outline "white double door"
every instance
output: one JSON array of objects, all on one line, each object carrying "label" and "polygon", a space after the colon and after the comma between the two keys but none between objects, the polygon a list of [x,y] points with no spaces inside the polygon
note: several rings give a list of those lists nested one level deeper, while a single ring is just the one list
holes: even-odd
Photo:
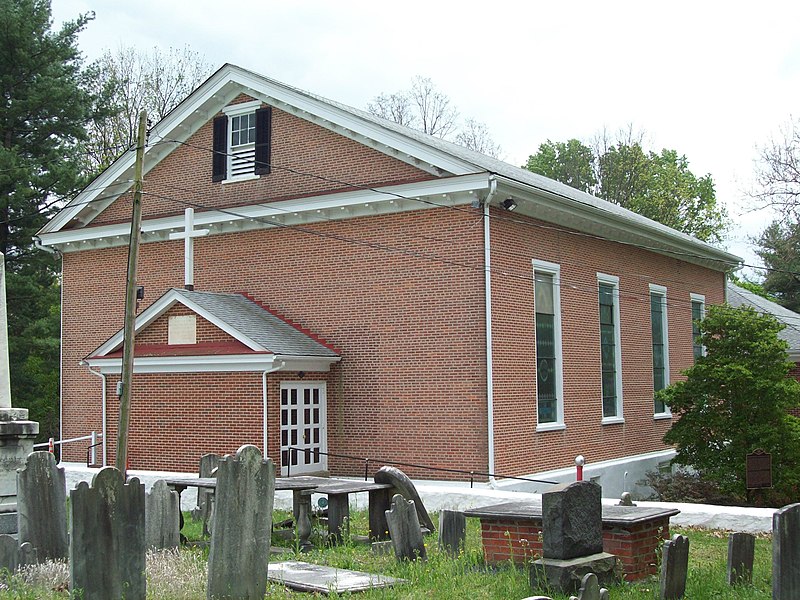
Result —
[{"label": "white double door", "polygon": [[326,384],[322,382],[282,382],[280,393],[281,415],[281,474],[285,476],[327,470],[327,456],[321,453],[327,452],[326,419]]}]

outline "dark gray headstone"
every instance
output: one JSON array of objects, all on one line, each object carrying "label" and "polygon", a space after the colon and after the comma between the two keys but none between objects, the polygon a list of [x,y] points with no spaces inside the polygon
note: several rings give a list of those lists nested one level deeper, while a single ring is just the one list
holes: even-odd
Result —
[{"label": "dark gray headstone", "polygon": [[177,492],[169,488],[164,480],[157,480],[146,495],[145,500],[145,540],[147,548],[165,549],[178,547],[180,540],[180,522],[179,497]]},{"label": "dark gray headstone", "polygon": [[65,473],[63,468],[57,466],[54,455],[46,451],[29,453],[25,466],[17,471],[17,505],[20,543],[29,542],[37,549],[38,557],[43,560],[50,559],[55,560],[68,558],[69,546],[67,531]]},{"label": "dark gray headstone", "polygon": [[146,596],[145,557],[145,488],[135,476],[125,483],[121,472],[113,467],[106,467],[94,476],[91,487],[85,482],[81,482],[70,493],[70,572],[73,594],[85,600],[103,600],[124,598],[128,600],[144,600]]},{"label": "dark gray headstone", "polygon": [[413,501],[406,501],[402,495],[396,493],[392,499],[392,508],[385,513],[390,534],[394,547],[397,560],[407,560],[426,559],[426,552],[416,509]]},{"label": "dark gray headstone", "polygon": [[773,514],[773,549],[772,576],[773,600],[795,600],[800,597],[800,545],[797,541],[800,537],[800,503],[796,503],[784,507]]},{"label": "dark gray headstone", "polygon": [[258,448],[252,445],[241,446],[235,456],[226,456],[220,460],[217,473],[217,483],[208,569],[207,597],[217,599],[261,599],[265,596],[270,549],[275,483],[275,466],[270,459],[264,460]]},{"label": "dark gray headstone", "polygon": [[453,556],[457,556],[464,548],[466,536],[466,518],[463,512],[448,510],[441,510],[439,514],[439,548]]},{"label": "dark gray headstone", "polygon": [[752,580],[755,546],[755,536],[748,533],[733,533],[729,535],[728,551],[727,574],[727,580],[730,585],[745,584],[749,584]]},{"label": "dark gray headstone", "polygon": [[556,486],[542,495],[543,558],[570,559],[603,552],[601,485],[590,481],[580,481],[574,483]]},{"label": "dark gray headstone", "polygon": [[396,492],[404,496],[406,500],[413,501],[417,511],[418,521],[431,532],[435,531],[434,525],[412,481],[399,468],[388,466],[383,466],[378,470],[374,476],[374,482],[379,483],[389,484],[394,487]]},{"label": "dark gray headstone", "polygon": [[0,570],[5,569],[10,573],[14,573],[18,569],[28,565],[37,563],[37,554],[36,549],[32,547],[30,543],[26,542],[21,545],[12,535],[2,534],[0,537]]},{"label": "dark gray headstone", "polygon": [[[207,536],[210,535],[208,527],[213,501],[213,492],[204,488],[198,488],[197,495],[197,508],[192,511],[192,515],[194,519],[203,521],[203,534]],[[210,478],[215,476],[220,458],[217,454],[209,453],[201,456],[199,470],[199,478]]]},{"label": "dark gray headstone", "polygon": [[637,506],[633,503],[631,494],[628,492],[623,492],[619,501],[618,506]]},{"label": "dark gray headstone", "polygon": [[663,547],[660,589],[660,600],[677,600],[684,597],[688,570],[689,538],[675,533],[671,540],[665,542]]}]

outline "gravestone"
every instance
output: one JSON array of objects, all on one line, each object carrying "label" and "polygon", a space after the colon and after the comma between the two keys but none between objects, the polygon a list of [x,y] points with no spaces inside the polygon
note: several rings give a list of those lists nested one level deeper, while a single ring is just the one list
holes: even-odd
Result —
[{"label": "gravestone", "polygon": [[45,451],[29,453],[25,466],[17,471],[19,542],[31,542],[41,560],[55,560],[69,558],[69,544],[67,532],[65,470],[57,465],[54,455]]},{"label": "gravestone", "polygon": [[392,499],[391,509],[386,511],[386,520],[395,551],[396,559],[401,560],[409,560],[426,559],[426,553],[417,512],[414,501],[408,501],[400,494],[395,494]]},{"label": "gravestone", "polygon": [[453,556],[458,556],[464,547],[466,536],[466,518],[463,512],[448,510],[441,510],[439,514],[439,548]]},{"label": "gravestone", "polygon": [[[197,495],[197,507],[191,512],[194,519],[203,521],[203,535],[207,536],[210,535],[208,524],[210,517],[210,513],[213,501],[213,492],[203,488],[198,488]],[[199,478],[209,478],[214,477],[220,458],[218,454],[208,453],[201,456],[199,470]]]},{"label": "gravestone", "polygon": [[633,503],[631,494],[628,492],[623,492],[619,501],[618,506],[637,506]]},{"label": "gravestone", "polygon": [[597,577],[594,573],[588,573],[583,578],[581,587],[577,596],[571,596],[569,600],[608,600],[609,596],[608,590],[600,587]]},{"label": "gravestone", "polygon": [[235,456],[226,456],[219,461],[208,569],[207,597],[218,599],[261,599],[265,596],[270,549],[275,483],[275,466],[270,459],[264,460],[258,448],[252,445],[245,445],[239,448]]},{"label": "gravestone", "polygon": [[560,485],[542,494],[543,558],[569,559],[603,552],[602,521],[602,498],[600,485],[590,481],[579,481],[566,485]]},{"label": "gravestone", "polygon": [[435,531],[434,525],[412,481],[399,468],[388,466],[383,466],[374,474],[374,481],[377,483],[389,484],[394,487],[395,493],[399,493],[406,498],[406,500],[413,501],[417,511],[418,521],[431,532]]},{"label": "gravestone", "polygon": [[772,578],[773,600],[795,600],[800,597],[800,545],[797,541],[800,537],[800,503],[784,506],[773,514]]},{"label": "gravestone", "polygon": [[689,538],[675,533],[671,540],[665,542],[663,547],[660,589],[660,600],[677,600],[684,597],[688,570]]},{"label": "gravestone", "polygon": [[12,408],[11,397],[7,316],[4,254],[0,252],[0,533],[16,533],[18,523],[17,506],[17,469],[22,468],[28,456],[33,450],[34,439],[39,432],[39,423],[28,420],[28,408]]},{"label": "gravestone", "polygon": [[745,584],[749,584],[752,580],[755,546],[755,536],[748,533],[732,533],[729,537],[728,550],[727,573],[727,578],[729,585]]},{"label": "gravestone", "polygon": [[147,548],[166,549],[178,547],[180,540],[180,516],[179,497],[177,492],[169,488],[164,480],[157,480],[145,497],[145,542]]},{"label": "gravestone", "polygon": [[603,551],[602,520],[602,496],[600,484],[589,481],[579,481],[569,484],[559,485],[542,494],[542,558],[531,562],[530,581],[533,589],[547,587],[565,594],[577,592],[587,574],[594,573],[603,586],[614,584],[618,578],[616,571],[616,557]]},{"label": "gravestone", "polygon": [[81,481],[70,493],[70,575],[73,594],[83,600],[144,600],[146,596],[145,557],[145,487],[135,476],[125,483],[122,473],[113,467],[104,467],[94,477],[91,485]]},{"label": "gravestone", "polygon": [[28,541],[21,545],[13,536],[3,533],[0,537],[0,570],[6,569],[11,575],[18,569],[28,565],[37,563],[37,553],[35,548]]}]

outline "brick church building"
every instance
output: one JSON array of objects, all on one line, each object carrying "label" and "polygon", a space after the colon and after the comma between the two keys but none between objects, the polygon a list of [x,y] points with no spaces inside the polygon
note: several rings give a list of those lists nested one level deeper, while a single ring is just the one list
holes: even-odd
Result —
[{"label": "brick church building", "polygon": [[[654,390],[673,382],[693,360],[692,319],[708,304],[724,302],[726,273],[740,259],[617,206],[522,169],[245,70],[226,64],[151,130],[145,156],[142,235],[137,283],[145,289],[138,310],[129,446],[130,468],[194,472],[203,452],[230,453],[246,442],[258,445],[286,471],[361,475],[364,463],[335,454],[510,476],[524,476],[569,466],[580,452],[592,463],[631,464],[669,451],[660,440],[672,422],[668,407],[654,403]],[[62,255],[62,438],[104,432],[102,460],[113,465],[116,440],[126,271],[135,151],[122,155],[38,233],[38,244]],[[468,475],[409,468],[410,475],[430,479],[466,479]],[[66,445],[63,460],[85,461],[85,446]]]}]

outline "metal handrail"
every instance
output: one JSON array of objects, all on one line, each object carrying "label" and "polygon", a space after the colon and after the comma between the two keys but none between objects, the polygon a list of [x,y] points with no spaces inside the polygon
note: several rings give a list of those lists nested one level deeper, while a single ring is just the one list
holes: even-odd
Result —
[{"label": "metal handrail", "polygon": [[[325,452],[316,449],[288,446],[288,450],[295,453],[295,458],[298,451],[306,453],[312,453],[364,462],[364,480],[368,481],[369,463],[376,462],[385,465],[392,465],[416,468],[428,470],[460,474],[468,474],[470,477],[470,488],[473,487],[475,475],[488,477],[523,481],[555,485],[560,482],[512,476],[507,476],[478,471],[469,471],[456,469],[436,467],[425,465],[380,459],[372,459],[365,457],[360,457],[343,454]],[[291,459],[287,467],[287,477],[290,477],[291,465]]]}]

